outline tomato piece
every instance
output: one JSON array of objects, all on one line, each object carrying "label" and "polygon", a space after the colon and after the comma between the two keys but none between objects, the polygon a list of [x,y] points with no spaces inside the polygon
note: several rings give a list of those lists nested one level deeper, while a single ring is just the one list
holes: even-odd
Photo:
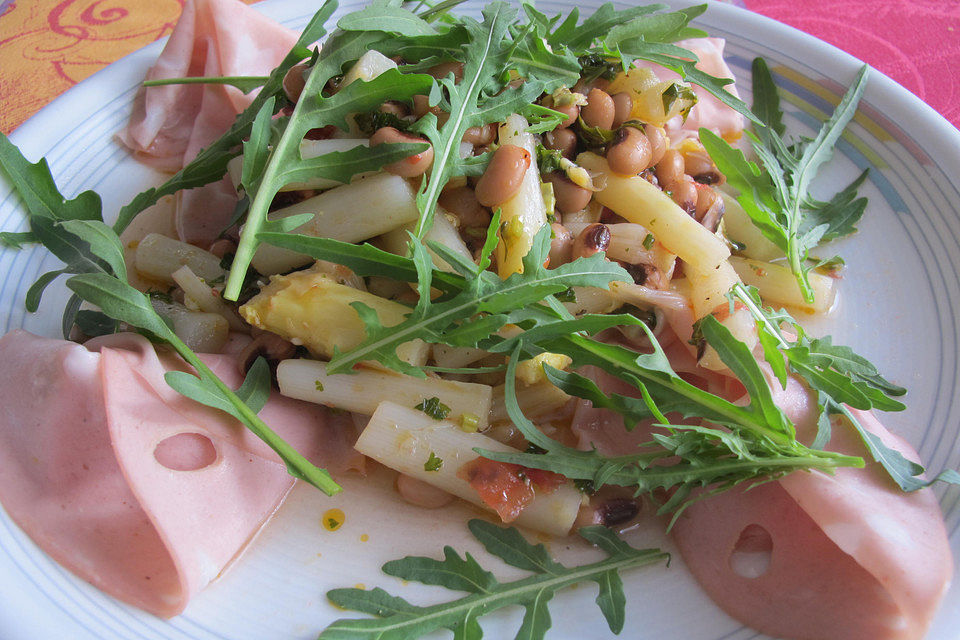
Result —
[{"label": "tomato piece", "polygon": [[505,523],[514,521],[535,496],[534,488],[545,493],[553,493],[565,480],[564,476],[553,472],[528,468],[516,464],[500,462],[480,457],[463,465],[458,471],[457,476],[467,481],[478,494],[483,502],[497,512]]},{"label": "tomato piece", "polygon": [[519,465],[495,461],[480,457],[463,465],[457,472],[458,477],[468,482],[485,504],[496,511],[503,522],[508,523],[516,519],[522,511],[534,498],[534,490],[530,481],[523,472],[524,468]]}]

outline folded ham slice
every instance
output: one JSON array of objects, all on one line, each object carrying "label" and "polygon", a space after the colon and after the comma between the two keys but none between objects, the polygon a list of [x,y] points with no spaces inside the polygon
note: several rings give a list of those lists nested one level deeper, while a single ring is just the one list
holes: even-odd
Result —
[{"label": "folded ham slice", "polygon": [[[817,472],[799,472],[749,490],[734,490],[692,504],[677,521],[671,533],[691,573],[721,608],[747,625],[775,637],[798,640],[916,640],[923,637],[951,580],[953,562],[939,505],[929,488],[908,495],[897,488],[878,464],[872,463],[865,469],[838,469],[833,476]],[[572,425],[583,449],[595,447],[606,455],[627,455],[650,437],[647,423],[626,434],[618,414],[580,403]],[[786,390],[776,383],[766,364],[761,362],[776,402],[795,424],[800,439],[810,443],[816,430],[813,396],[801,381],[790,376]],[[737,397],[726,392],[715,373],[692,369],[684,351],[671,351],[671,360],[681,375],[723,396]],[[886,431],[872,413],[853,410],[859,421],[888,445],[914,460],[919,458],[909,444]],[[860,440],[847,425],[837,424],[828,449],[869,459]],[[605,391],[636,395],[629,385],[589,367],[584,373],[596,381]]]},{"label": "folded ham slice", "polygon": [[[245,76],[268,75],[296,43],[298,35],[237,0],[187,0],[181,16],[162,53],[147,75],[148,80],[194,76]],[[229,128],[238,113],[250,104],[254,94],[245,95],[235,87],[214,84],[204,85],[191,84],[142,88],[136,97],[130,122],[119,137],[141,160],[163,171],[177,171]],[[236,195],[228,179],[182,194],[177,219],[178,232],[183,240],[205,247],[214,240],[229,220],[236,203]]]},{"label": "folded ham slice", "polygon": [[[149,343],[139,336],[120,335],[94,341],[98,354],[74,343],[38,337],[16,330],[0,340],[0,474],[0,500],[11,517],[46,552],[77,575],[119,599],[163,618],[181,613],[191,596],[219,575],[243,549],[280,504],[294,482],[275,454],[230,417],[181,397],[163,383],[163,372],[184,365],[172,356],[158,357]],[[323,409],[273,394],[260,416],[317,464],[337,472],[360,463],[343,424],[335,424]],[[230,385],[240,383],[235,360],[224,355],[204,358]]]},{"label": "folded ham slice", "polygon": [[[896,487],[878,463],[868,463],[866,469],[842,468],[832,476],[817,472],[795,472],[778,481],[747,490],[736,490],[693,504],[676,523],[672,534],[692,573],[717,604],[735,618],[772,636],[800,640],[917,640],[923,637],[951,580],[953,562],[939,504],[929,488],[908,494]],[[785,391],[772,383],[776,401],[796,423],[801,440],[811,441],[814,431],[811,393],[793,378]],[[908,443],[888,432],[871,413],[853,410],[859,422],[889,445],[915,461],[920,459]],[[828,449],[870,459],[862,444],[847,425],[836,425]],[[761,556],[765,565],[744,569],[742,559]]]}]

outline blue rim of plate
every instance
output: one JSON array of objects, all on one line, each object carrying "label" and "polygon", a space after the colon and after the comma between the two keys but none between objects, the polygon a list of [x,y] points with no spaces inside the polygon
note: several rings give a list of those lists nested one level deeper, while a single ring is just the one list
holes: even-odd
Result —
[{"label": "blue rim of plate", "polygon": [[[870,179],[892,210],[903,215],[897,219],[919,255],[933,257],[924,263],[925,281],[936,304],[943,354],[959,353],[960,327],[949,302],[960,296],[960,214],[950,203],[960,203],[960,186],[943,168],[960,165],[960,133],[938,113],[889,78],[873,70],[855,125],[838,146],[838,152],[860,168],[872,167]],[[107,178],[113,161],[126,153],[112,142],[112,135],[122,126],[143,72],[161,51],[162,40],[129,55],[66,92],[17,129],[10,138],[30,151],[29,158],[57,149],[48,159],[65,193],[92,188]],[[848,54],[792,28],[734,6],[715,3],[700,21],[713,36],[727,37],[733,54],[727,58],[739,78],[749,77],[750,59],[761,54],[770,62],[786,104],[798,110],[790,114],[812,129],[836,104],[845,87],[821,73],[817,67],[831,69],[830,75],[850,79],[861,63]],[[68,619],[101,637],[132,638],[224,638],[188,612],[170,621],[161,621],[116,601],[81,582],[38,550],[5,514],[0,511],[0,538],[25,581],[32,584]],[[953,442],[944,446],[952,425],[960,424],[960,394],[956,358],[944,357],[939,362],[935,405],[925,408],[923,422],[934,426],[923,431],[921,442],[914,442],[931,469],[960,467],[960,430],[953,428]],[[13,260],[14,251],[0,251],[0,273],[7,274],[0,286],[0,301],[14,295],[19,302],[36,276],[56,263],[46,252],[34,250]],[[296,0],[267,0],[255,7],[293,28],[302,27],[313,12],[296,7]],[[954,550],[960,546],[960,490],[939,491]],[[68,117],[70,129],[62,134],[63,108],[98,94],[111,96],[97,110]],[[5,193],[0,201],[0,229],[17,229],[19,213],[12,193]],[[0,322],[5,329],[22,326],[26,317],[21,305],[14,304],[3,310]],[[789,44],[792,52],[775,51],[737,30],[753,24],[766,40]],[[726,640],[764,637],[743,626],[716,640]],[[549,13],[564,10],[568,2],[544,2],[537,7]],[[895,123],[909,120],[922,121],[923,129],[907,131]],[[899,145],[912,160],[907,162],[887,145]],[[91,156],[99,162],[77,168],[78,159]],[[600,2],[580,3],[582,9],[598,7]],[[354,2],[341,5],[341,11],[364,4]],[[927,213],[922,221],[916,217],[914,210]],[[467,12],[479,13],[474,2]],[[924,220],[935,223],[925,228],[920,223]]]}]

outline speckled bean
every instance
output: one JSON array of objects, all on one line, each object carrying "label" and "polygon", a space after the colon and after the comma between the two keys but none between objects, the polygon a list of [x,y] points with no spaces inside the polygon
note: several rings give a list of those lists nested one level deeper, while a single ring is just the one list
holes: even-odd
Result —
[{"label": "speckled bean", "polygon": [[629,119],[631,115],[633,106],[633,101],[629,93],[625,92],[619,92],[611,96],[615,109],[614,114],[613,127],[619,127]]},{"label": "speckled bean", "polygon": [[674,187],[682,178],[684,174],[683,170],[684,166],[683,159],[679,152],[672,148],[666,150],[660,161],[655,165],[655,171],[660,185],[666,190],[672,191]]},{"label": "speckled bean", "polygon": [[307,68],[306,63],[300,63],[290,68],[285,75],[282,82],[283,89],[286,96],[291,102],[297,102],[305,86],[305,75]]},{"label": "speckled bean", "polygon": [[465,132],[461,141],[478,146],[483,146],[488,145],[496,139],[497,131],[497,126],[494,122],[480,127],[469,127]]},{"label": "speckled bean", "polygon": [[429,97],[421,94],[413,95],[413,111],[415,116],[419,118],[429,112],[434,113],[438,118],[443,111],[437,106],[429,107]]},{"label": "speckled bean", "polygon": [[456,61],[449,61],[434,66],[427,70],[427,73],[437,79],[442,79],[448,77],[451,72],[454,74],[455,83],[461,82],[463,75],[464,63]]},{"label": "speckled bean", "polygon": [[560,265],[569,262],[572,258],[572,254],[574,239],[573,234],[565,227],[559,223],[551,223],[551,229],[552,233],[551,246],[549,254],[549,263],[551,268],[555,268]]},{"label": "speckled bean", "polygon": [[651,155],[650,143],[646,135],[641,130],[628,125],[617,130],[614,140],[607,152],[606,156],[611,170],[622,175],[637,175],[650,165]]},{"label": "speckled bean", "polygon": [[405,104],[398,101],[387,101],[382,104],[379,109],[380,112],[394,115],[400,118],[410,115],[410,108]]},{"label": "speckled bean", "polygon": [[584,257],[588,257],[601,251],[605,251],[609,246],[611,238],[611,234],[608,226],[601,223],[593,223],[584,228],[577,236],[574,241],[572,255],[574,259]]},{"label": "speckled bean", "polygon": [[696,213],[698,198],[696,183],[688,176],[684,176],[681,180],[674,184],[673,188],[671,189],[674,202],[692,216]]},{"label": "speckled bean", "polygon": [[542,101],[542,105],[564,114],[568,117],[558,125],[558,129],[564,129],[570,127],[577,119],[581,112],[580,106],[573,104],[568,104],[561,106],[555,105],[553,98],[549,96]]},{"label": "speckled bean", "polygon": [[707,211],[714,203],[719,198],[713,188],[707,185],[696,184],[697,194],[697,200],[695,217],[699,222]]},{"label": "speckled bean", "polygon": [[544,176],[544,180],[552,184],[557,208],[563,214],[572,213],[584,209],[589,203],[592,196],[592,192],[575,184],[562,172],[557,171]]},{"label": "speckled bean", "polygon": [[486,170],[477,182],[475,192],[477,199],[483,206],[494,207],[508,200],[517,193],[522,183],[525,172],[529,168],[531,161],[530,153],[524,148],[514,145],[502,145],[494,153]]},{"label": "speckled bean", "polygon": [[490,213],[480,205],[472,188],[465,186],[444,190],[439,197],[439,205],[459,218],[461,227],[469,227],[484,226],[489,223]]},{"label": "speckled bean", "polygon": [[544,136],[544,146],[549,149],[554,150],[559,150],[565,158],[572,159],[576,151],[577,141],[576,133],[568,129],[557,129],[547,132]]},{"label": "speckled bean", "polygon": [[588,126],[597,127],[604,129],[612,129],[615,113],[615,106],[613,101],[609,94],[600,89],[593,88],[587,96],[588,104],[581,108],[580,116]]},{"label": "speckled bean", "polygon": [[644,132],[650,142],[651,154],[650,164],[655,165],[662,159],[667,148],[667,140],[666,135],[663,129],[651,124],[644,124]]}]

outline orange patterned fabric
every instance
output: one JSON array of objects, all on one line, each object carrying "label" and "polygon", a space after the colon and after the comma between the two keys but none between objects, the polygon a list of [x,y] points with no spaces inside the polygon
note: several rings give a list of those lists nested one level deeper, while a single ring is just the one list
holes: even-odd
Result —
[{"label": "orange patterned fabric", "polygon": [[[0,132],[9,133],[30,116],[64,91],[105,66],[169,33],[181,12],[184,0],[0,0]],[[249,4],[257,0],[243,0]]]}]

